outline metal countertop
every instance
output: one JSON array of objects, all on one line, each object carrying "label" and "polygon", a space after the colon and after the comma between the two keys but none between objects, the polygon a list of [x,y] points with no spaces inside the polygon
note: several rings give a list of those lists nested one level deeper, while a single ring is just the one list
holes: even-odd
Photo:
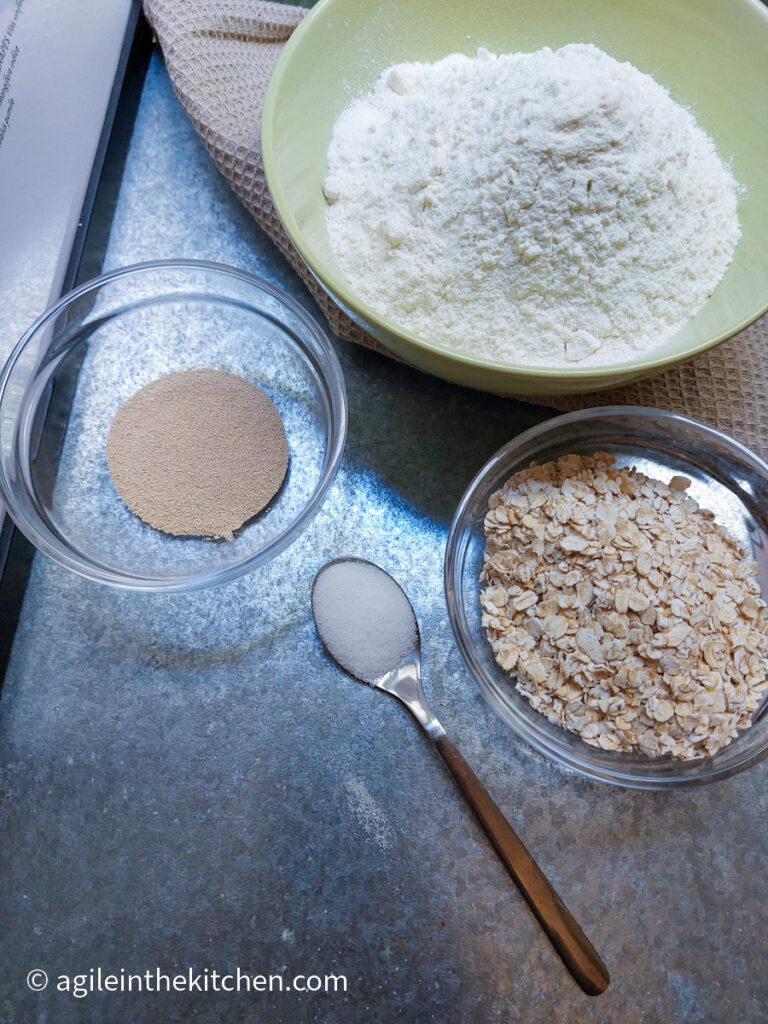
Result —
[{"label": "metal countertop", "polygon": [[[349,345],[337,343],[351,400],[349,439],[342,468],[317,519],[295,545],[264,569],[229,586],[184,596],[149,596],[99,588],[36,556],[0,704],[0,935],[2,1024],[133,1021],[427,1022],[689,1022],[757,1024],[768,1012],[765,857],[768,762],[708,788],[665,794],[621,791],[566,773],[521,744],[485,704],[453,645],[442,590],[442,557],[450,516],[475,469],[504,441],[548,414],[544,410],[456,388]],[[540,862],[605,959],[614,979],[606,995],[590,1001],[566,973],[420,732],[396,702],[342,677],[320,652],[310,617],[309,585],[323,561],[344,552],[369,557],[394,573],[413,599],[423,635],[425,688],[450,733]],[[310,296],[221,179],[176,100],[156,54],[147,77],[110,236],[105,269],[149,259],[185,256],[233,264],[277,282],[319,317]],[[79,999],[55,990],[55,978],[100,967],[105,973],[204,970],[347,975],[347,994],[95,993]],[[29,992],[25,976],[40,967],[52,980],[41,994]]]}]

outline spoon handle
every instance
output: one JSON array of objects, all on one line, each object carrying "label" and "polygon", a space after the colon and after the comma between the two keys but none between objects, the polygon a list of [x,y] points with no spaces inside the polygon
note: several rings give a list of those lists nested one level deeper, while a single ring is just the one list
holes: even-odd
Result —
[{"label": "spoon handle", "polygon": [[470,804],[490,840],[561,958],[583,990],[590,995],[599,995],[609,986],[610,976],[600,957],[522,842],[456,747],[442,730],[431,737],[448,768]]}]

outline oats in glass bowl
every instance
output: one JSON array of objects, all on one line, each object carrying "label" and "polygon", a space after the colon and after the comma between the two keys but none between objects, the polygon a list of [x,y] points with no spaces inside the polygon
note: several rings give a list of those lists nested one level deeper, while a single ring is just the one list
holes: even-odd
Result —
[{"label": "oats in glass bowl", "polygon": [[500,667],[516,676],[517,689],[552,722],[578,733],[586,743],[604,749],[686,759],[713,754],[749,726],[768,686],[768,608],[760,596],[756,566],[736,541],[686,494],[687,479],[675,476],[667,485],[632,469],[618,468],[612,455],[598,452],[591,458],[573,454],[517,472],[490,499],[484,526],[486,542],[481,591],[482,623]]}]

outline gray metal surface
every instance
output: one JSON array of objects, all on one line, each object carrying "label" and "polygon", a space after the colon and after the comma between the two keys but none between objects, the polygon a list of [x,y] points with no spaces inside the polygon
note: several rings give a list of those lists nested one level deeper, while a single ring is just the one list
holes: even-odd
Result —
[{"label": "gray metal surface", "polygon": [[[542,411],[458,389],[339,343],[351,401],[349,447],[328,501],[306,535],[267,568],[224,588],[183,596],[149,597],[99,588],[37,557],[0,705],[0,922],[0,1021],[4,1024],[92,1022],[362,1021],[526,1022],[759,1022],[768,1012],[765,869],[767,764],[709,788],[664,794],[620,791],[570,775],[523,746],[483,703],[452,642],[442,591],[442,557],[448,521],[467,481],[490,452],[543,415]],[[428,742],[394,701],[341,675],[322,654],[310,618],[309,587],[319,565],[342,552],[369,557],[394,573],[412,598],[422,628],[425,689],[445,725],[603,955],[614,979],[606,995],[591,1000],[571,981],[474,822]],[[161,63],[152,61],[110,242],[108,267],[151,258],[182,256],[219,260],[265,275],[312,309],[311,299],[220,179],[174,98]],[[239,968],[252,973],[346,974],[347,994],[252,993],[93,993],[79,999],[56,990],[56,977],[101,967],[104,972]],[[24,979],[36,967],[49,972],[49,988],[31,994]]]}]

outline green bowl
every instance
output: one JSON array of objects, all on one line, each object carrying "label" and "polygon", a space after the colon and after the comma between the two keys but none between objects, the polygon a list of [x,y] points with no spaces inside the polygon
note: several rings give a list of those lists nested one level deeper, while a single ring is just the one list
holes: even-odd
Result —
[{"label": "green bowl", "polygon": [[[321,285],[352,318],[394,353],[420,369],[460,384],[502,394],[573,394],[611,387],[655,373],[716,345],[750,324],[768,308],[768,137],[762,117],[768,106],[768,11],[756,0],[542,0],[483,0],[475,4],[449,0],[321,0],[294,32],[278,61],[266,95],[262,134],[263,159],[269,188],[280,218],[297,250]],[[336,117],[352,99],[369,90],[385,67],[403,61],[434,61],[454,51],[473,55],[480,45],[496,53],[535,50],[545,45],[555,48],[570,42],[592,42],[618,60],[627,60],[668,88],[674,99],[690,108],[746,191],[738,207],[742,236],[726,276],[699,313],[651,356],[597,368],[530,367],[468,357],[403,330],[363,302],[348,284],[332,254],[326,230],[322,186],[326,173],[326,155]]]}]

